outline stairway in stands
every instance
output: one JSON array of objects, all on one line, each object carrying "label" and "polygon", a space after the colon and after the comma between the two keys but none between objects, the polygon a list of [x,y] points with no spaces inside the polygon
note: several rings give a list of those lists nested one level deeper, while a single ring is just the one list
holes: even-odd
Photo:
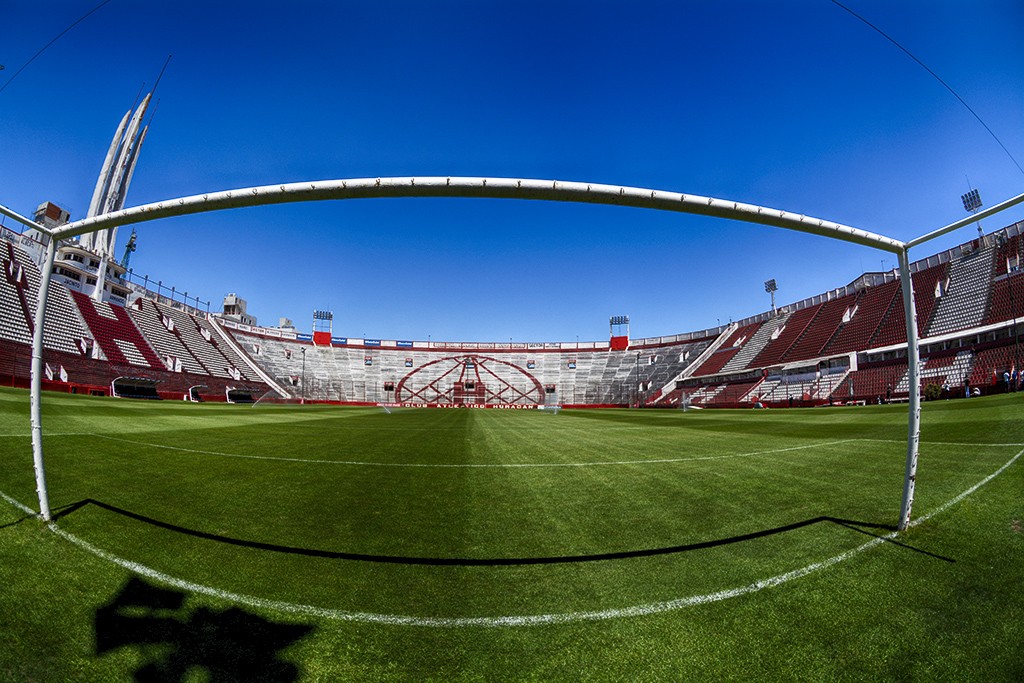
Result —
[{"label": "stairway in stands", "polygon": [[991,289],[992,275],[995,247],[987,246],[962,256],[950,265],[949,276],[949,289],[940,297],[925,337],[931,337],[980,325],[985,317]]},{"label": "stairway in stands", "polygon": [[773,340],[777,330],[787,322],[791,316],[791,312],[787,311],[780,313],[763,324],[743,346],[737,354],[725,364],[723,371],[727,372],[745,369],[753,359],[760,354],[768,344]]}]

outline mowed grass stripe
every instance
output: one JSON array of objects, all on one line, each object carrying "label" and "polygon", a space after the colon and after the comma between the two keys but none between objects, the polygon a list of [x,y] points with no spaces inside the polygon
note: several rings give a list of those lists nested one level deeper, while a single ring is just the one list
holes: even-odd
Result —
[{"label": "mowed grass stripe", "polygon": [[[758,515],[785,523],[794,511],[790,491],[795,482],[830,494],[833,480],[813,473],[822,463],[813,463],[810,474],[787,474],[790,463],[765,474],[762,466],[711,468],[686,474],[654,472],[643,466],[626,466],[621,473],[475,472],[424,477],[416,473],[353,472],[334,479],[290,461],[267,463],[256,471],[244,463],[205,462],[200,469],[191,463],[100,450],[91,457],[81,441],[68,452],[64,475],[57,475],[52,489],[62,491],[64,481],[75,482],[75,494],[63,497],[65,505],[89,497],[190,528],[235,530],[232,535],[285,545],[307,536],[313,547],[371,553],[457,556],[468,551],[489,550],[488,555],[602,552],[633,549],[638,538],[657,544],[675,544],[707,538],[716,531],[743,532]],[[329,531],[308,522],[307,509],[330,520]],[[638,532],[637,522],[651,518],[648,528],[660,528],[653,540]],[[882,483],[876,479],[865,484],[868,492]],[[572,531],[550,530],[554,521]],[[96,488],[86,485],[91,479],[101,483]],[[462,523],[477,532],[463,533]]]},{"label": "mowed grass stripe", "polygon": [[[640,525],[639,529],[657,529],[652,543],[679,543],[678,523],[687,520],[702,538],[717,529],[740,534],[742,527],[736,520],[757,519],[756,511],[766,507],[771,523],[788,521],[779,514],[821,507],[817,500],[834,497],[836,463],[819,463],[826,470],[796,474],[777,469],[766,474],[761,463],[738,468],[712,468],[688,480],[669,473],[660,478],[632,473],[569,479],[542,477],[521,480],[443,477],[424,480],[420,477],[345,475],[341,480],[309,481],[314,475],[296,470],[230,468],[206,467],[198,471],[189,463],[180,473],[159,458],[157,463],[109,487],[120,500],[200,525],[206,510],[224,509],[216,527],[244,527],[252,539],[270,535],[275,543],[288,544],[286,531],[302,525],[288,520],[304,519],[303,510],[317,509],[335,520],[331,535],[316,540],[357,552],[402,553],[387,538],[404,543],[405,533],[392,533],[398,527],[416,539],[412,548],[421,555],[454,553],[485,548],[502,553],[503,549],[494,539],[505,537],[511,549],[525,552],[538,547],[544,552],[601,552],[606,547],[629,548],[620,538],[631,520],[674,518],[673,524]],[[560,433],[556,424],[546,433],[516,430],[527,415],[470,411],[434,411],[413,416],[431,426],[434,442],[417,439],[420,450],[448,457],[459,452],[464,467],[485,456],[501,461],[523,457],[523,453],[577,453],[580,440]],[[841,468],[864,480],[850,499],[880,503],[878,491],[898,491],[900,454],[896,449],[896,464],[883,475],[867,472],[861,463]],[[123,492],[133,487],[133,477],[168,482],[158,496],[144,494],[139,500]],[[261,506],[282,507],[261,528],[243,511],[260,510]],[[454,523],[466,516],[470,527],[483,530],[465,540]],[[689,430],[673,430],[679,438],[669,452],[685,448]],[[542,533],[551,524],[551,519],[575,532]],[[608,437],[595,428],[589,444],[596,449]],[[793,488],[802,489],[796,500],[811,496],[813,505],[792,504]],[[188,492],[193,502],[175,502],[174,490]],[[264,447],[266,433],[260,432],[250,447]],[[813,458],[844,451],[816,448]],[[374,539],[370,548],[359,547],[363,535]],[[383,426],[377,441],[390,442],[390,435]],[[110,457],[109,448],[95,450],[100,459]],[[363,414],[365,418],[386,420],[392,416]],[[182,439],[194,439],[194,431],[182,432]],[[75,443],[76,456],[89,452]],[[195,509],[195,513],[181,515],[176,509]],[[746,413],[730,417],[737,421],[751,417]],[[481,433],[468,437],[470,424]],[[673,508],[681,504],[687,507],[686,515]],[[543,494],[539,504],[525,504]],[[480,498],[481,506],[472,504],[473,496]],[[869,513],[863,503],[855,510]],[[729,480],[740,472],[738,484]],[[453,448],[460,443],[469,450]],[[441,534],[446,542],[435,543]]]},{"label": "mowed grass stripe", "polygon": [[[44,429],[52,503],[65,512],[57,526],[97,549],[138,565],[112,565],[43,530],[14,506],[0,524],[2,630],[13,635],[0,650],[0,677],[54,680],[131,678],[131,665],[148,657],[145,644],[98,656],[94,644],[96,610],[111,603],[136,569],[187,593],[186,610],[238,608],[273,621],[301,621],[316,629],[290,652],[309,678],[324,680],[565,679],[784,678],[904,678],[915,671],[946,679],[1018,680],[1020,665],[1005,643],[1021,641],[1021,463],[1005,461],[1021,449],[994,444],[1024,443],[1024,411],[1020,395],[925,405],[914,527],[885,541],[898,511],[905,453],[906,410],[903,406],[781,411],[563,411],[555,416],[429,411],[391,415],[371,409],[273,407],[263,421],[252,418],[259,408],[143,403],[44,396]],[[362,449],[388,462],[515,463],[576,461],[581,453],[639,452],[642,458],[734,453],[858,439],[847,443],[755,457],[678,464],[574,468],[358,468],[195,456],[92,438],[53,437],[60,429],[226,452],[339,458]],[[208,534],[293,546],[431,556],[500,557],[628,549],[672,551],[600,561],[532,566],[414,566],[328,559],[235,545],[160,527],[82,502],[89,498]],[[28,436],[0,439],[0,490],[29,507],[35,499]],[[0,433],[27,433],[27,393],[0,389]],[[958,497],[997,470],[1003,475],[963,499]],[[542,629],[488,629],[481,626],[542,624]],[[371,615],[365,623],[336,623],[359,615]],[[397,623],[447,627],[396,629]],[[573,620],[615,615],[599,624]],[[657,612],[697,603],[697,610]],[[720,594],[739,599],[700,602]]]},{"label": "mowed grass stripe", "polygon": [[[184,586],[189,589],[229,598],[247,604],[261,604],[275,609],[342,619],[385,623],[448,627],[465,626],[515,626],[549,624],[652,614],[744,595],[782,584],[839,563],[895,537],[893,532],[817,562],[774,576],[760,579],[749,585],[655,603],[592,611],[555,614],[519,615],[480,617],[417,616],[362,613],[276,601],[244,595],[231,594],[221,590],[183,581],[141,565],[133,564],[102,551],[66,532],[59,532],[70,540],[109,560],[131,567],[135,570],[172,584]],[[990,475],[942,506],[937,512],[941,512],[957,503],[1010,467],[1021,456],[1019,451],[1012,459]],[[917,526],[933,515],[917,518],[912,526]]]}]

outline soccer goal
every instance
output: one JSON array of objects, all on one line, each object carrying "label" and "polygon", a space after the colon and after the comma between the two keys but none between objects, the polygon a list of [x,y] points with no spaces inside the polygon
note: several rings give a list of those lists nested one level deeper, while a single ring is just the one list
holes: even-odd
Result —
[{"label": "soccer goal", "polygon": [[920,429],[920,368],[916,314],[911,279],[909,249],[1024,202],[1022,194],[907,242],[842,224],[797,213],[704,196],[635,187],[535,179],[452,177],[448,176],[344,179],[270,185],[205,193],[126,208],[49,228],[0,205],[0,212],[49,238],[42,264],[33,338],[30,418],[34,464],[41,518],[51,520],[45,476],[42,435],[41,394],[43,371],[43,333],[49,285],[58,241],[114,227],[189,214],[281,203],[366,198],[433,197],[459,197],[539,200],[614,205],[702,215],[771,226],[827,237],[893,253],[898,260],[907,332],[907,357],[909,372],[908,431],[905,477],[898,529],[908,528],[915,484]]}]

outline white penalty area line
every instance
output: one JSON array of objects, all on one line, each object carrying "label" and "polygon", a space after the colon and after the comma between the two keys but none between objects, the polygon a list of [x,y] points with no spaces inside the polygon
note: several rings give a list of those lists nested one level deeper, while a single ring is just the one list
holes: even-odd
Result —
[{"label": "white penalty area line", "polygon": [[675,458],[555,463],[399,463],[299,458],[238,454],[158,444],[99,434],[84,433],[75,435],[89,436],[141,446],[197,454],[242,459],[312,464],[377,467],[461,469],[472,468],[542,468],[612,466],[678,463],[751,457],[833,446],[858,441],[860,439],[848,439],[815,443],[783,448],[724,455]]},{"label": "white penalty area line", "polygon": [[[208,596],[251,607],[308,617],[315,617],[339,621],[405,626],[444,628],[479,627],[491,628],[554,625],[644,616],[674,611],[693,606],[703,605],[751,594],[786,583],[838,564],[897,537],[901,532],[895,531],[822,561],[740,587],[664,601],[604,610],[541,614],[480,617],[422,617],[352,611],[279,601],[231,592],[181,579],[109,553],[66,531],[52,522],[47,525],[55,534],[94,555],[134,573],[182,590]],[[997,477],[1014,464],[1024,453],[1021,449],[1000,468],[963,492],[932,511],[912,521],[907,527],[916,527],[957,504]],[[0,496],[17,508],[36,514],[28,508],[0,491]]]}]

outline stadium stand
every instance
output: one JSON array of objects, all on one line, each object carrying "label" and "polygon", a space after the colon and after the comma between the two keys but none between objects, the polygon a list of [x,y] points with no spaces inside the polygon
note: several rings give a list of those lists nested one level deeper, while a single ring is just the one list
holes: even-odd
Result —
[{"label": "stadium stand", "polygon": [[786,352],[782,358],[788,361],[810,359],[820,357],[824,348],[837,332],[844,321],[844,317],[849,318],[852,310],[856,305],[858,294],[849,294],[836,299],[825,302],[818,307],[815,315],[801,335]]},{"label": "stadium stand", "polygon": [[[521,403],[520,375],[537,378],[536,385],[554,385],[560,404],[624,405],[636,402],[653,403],[660,397],[660,390],[687,367],[714,340],[714,336],[651,346],[637,346],[619,352],[604,348],[580,348],[567,344],[544,344],[553,348],[530,350],[499,349],[491,345],[462,346],[448,342],[436,348],[424,346],[409,350],[346,345],[316,346],[304,341],[280,339],[234,328],[231,332],[244,348],[253,350],[254,357],[275,380],[295,388],[295,395],[314,400],[350,402],[384,402],[409,400],[426,403],[452,403],[455,385],[463,377],[472,376],[483,389],[483,395],[501,402]],[[430,373],[419,374],[426,365],[449,371],[442,382]],[[393,384],[397,393],[388,395],[384,387]],[[303,394],[303,349],[306,389]],[[466,361],[473,363],[467,374]]]},{"label": "stadium stand", "polygon": [[703,405],[725,407],[734,407],[751,403],[751,398],[758,395],[759,389],[764,380],[763,376],[762,378],[742,380],[729,383],[721,387],[710,400],[705,400]]},{"label": "stadium stand", "polygon": [[26,310],[27,306],[19,282],[24,276],[15,262],[5,259],[3,264],[4,270],[4,277],[0,279],[0,303],[3,307],[4,315],[0,317],[0,337],[8,340],[26,344],[30,343],[32,333],[29,322],[32,318]]},{"label": "stadium stand", "polygon": [[133,320],[171,371],[182,370],[198,374],[210,374],[186,347],[185,342],[171,329],[165,323],[165,319],[157,308],[155,302],[141,297],[126,309]]},{"label": "stadium stand", "polygon": [[779,363],[790,349],[804,333],[815,317],[822,304],[817,304],[795,311],[784,324],[780,325],[761,353],[757,355],[751,363],[751,367],[768,367]]},{"label": "stadium stand", "polygon": [[711,404],[718,394],[726,388],[726,384],[708,385],[702,386],[691,392],[688,392],[692,405],[702,406]]},{"label": "stadium stand", "polygon": [[1012,234],[1007,230],[995,233],[996,254],[994,258],[993,277],[998,278],[999,276],[1020,271],[1022,264],[1021,252],[1023,244],[1020,234]]},{"label": "stadium stand", "polygon": [[[191,391],[204,400],[255,400],[277,382],[285,399],[357,403],[496,404],[517,407],[551,404],[590,406],[677,406],[685,393],[693,406],[712,407],[808,405],[903,399],[908,391],[903,304],[897,272],[865,274],[850,285],[715,329],[650,339],[621,340],[626,348],[611,348],[610,342],[511,344],[388,341],[347,338],[313,345],[309,335],[237,324],[166,303],[147,291],[136,290],[128,307],[98,302],[56,280],[51,283],[44,348],[47,388],[108,393],[115,378],[140,396],[186,399]],[[1006,390],[1003,374],[1019,366],[1017,311],[1024,307],[1024,277],[1020,277],[1021,223],[911,264],[922,345],[922,384],[948,386],[947,395],[959,396],[966,379],[984,391]],[[28,381],[31,333],[40,275],[33,259],[21,246],[29,238],[0,229],[0,307],[0,380],[23,386]]]},{"label": "stadium stand", "polygon": [[[34,327],[34,319],[38,293],[41,280],[39,271],[32,259],[19,247],[9,242],[5,242],[9,259],[5,265],[5,281],[13,290],[13,295],[18,303],[17,308],[4,309],[12,318],[16,318],[15,311],[21,310],[24,327],[17,323],[11,324],[27,331],[29,337],[25,337],[25,343],[30,343],[31,332]],[[44,328],[44,343],[47,347],[73,353],[79,349],[79,342],[85,335],[84,326],[72,303],[67,289],[61,285],[51,281],[48,291],[48,309],[51,313]]]},{"label": "stadium stand", "polygon": [[714,375],[724,368],[745,346],[749,339],[762,325],[761,323],[754,323],[737,328],[716,351],[701,364],[697,370],[701,375]]},{"label": "stadium stand", "polygon": [[166,369],[166,367],[136,327],[123,307],[103,302],[95,302],[90,298],[78,292],[70,292],[91,333],[106,359],[116,363],[147,367],[151,369]]},{"label": "stadium stand", "polygon": [[802,401],[827,402],[837,387],[845,378],[848,373],[848,369],[835,373],[824,373],[817,371],[767,378],[758,389],[758,397],[764,404],[788,404],[790,399]]},{"label": "stadium stand", "polygon": [[857,371],[850,372],[838,386],[832,395],[834,399],[841,401],[846,400],[871,402],[869,403],[882,402],[890,394],[894,396],[896,387],[905,384],[908,372],[906,358],[863,364]]},{"label": "stadium stand", "polygon": [[[231,342],[226,339],[221,329],[207,318],[189,316],[199,328],[200,336],[207,340],[209,344],[216,348],[225,359],[228,368],[239,373],[240,378],[250,381],[262,381],[250,361],[244,358]],[[209,336],[208,339],[203,332],[204,328]],[[229,372],[230,375],[234,376],[234,372]]]},{"label": "stadium stand", "polygon": [[973,366],[970,373],[970,382],[972,387],[986,387],[991,391],[1002,391],[1003,374],[1007,372],[1012,373],[1014,368],[1020,370],[1021,350],[1015,343],[1005,345],[990,345],[975,351]]},{"label": "stadium stand", "polygon": [[[969,377],[973,355],[970,350],[959,351],[954,349],[931,355],[927,358],[922,360],[922,367],[920,376],[922,388],[930,384],[962,387],[965,379]],[[909,392],[909,374],[901,379],[894,389],[895,395],[901,396]]]},{"label": "stadium stand", "polygon": [[147,300],[145,301],[154,307],[163,320],[168,320],[174,332],[204,369],[208,373],[214,376],[229,378],[238,378],[240,371],[224,354],[218,346],[211,330],[200,323],[197,318],[174,307]]},{"label": "stadium stand", "polygon": [[1015,320],[1021,316],[1021,312],[1024,307],[1024,273],[1019,271],[999,276],[992,284],[990,305],[983,323],[987,325],[1008,320]]},{"label": "stadium stand", "polygon": [[841,324],[839,329],[822,351],[822,355],[833,355],[858,351],[868,348],[868,344],[878,329],[886,313],[896,300],[902,306],[900,283],[898,278],[875,286],[871,286],[861,291],[854,309],[849,319]]},{"label": "stadium stand", "polygon": [[[167,340],[153,330],[148,335],[137,327],[130,312],[115,304],[95,302],[81,293],[70,290],[54,280],[50,285],[47,324],[44,334],[44,346],[47,365],[58,370],[48,388],[109,394],[111,382],[121,376],[147,378],[158,385],[160,393],[169,398],[183,398],[196,383],[195,375],[206,375],[204,382],[207,400],[223,400],[228,389],[239,384],[221,372],[224,381],[215,381],[196,363],[179,365],[184,375],[169,371],[169,366],[154,349],[150,339]],[[0,324],[0,338],[10,343],[0,344],[0,376],[9,375],[12,384],[27,384],[30,354],[30,321],[24,321],[24,315],[7,315],[23,308],[17,300],[17,289],[4,277],[0,282],[0,297],[5,313]],[[11,262],[23,272],[16,277],[24,279],[24,296],[29,310],[34,311],[40,276],[32,260],[6,240],[3,245],[8,255],[4,267],[6,272],[12,269]],[[187,349],[179,344],[175,349],[183,360],[194,357]],[[241,377],[264,392],[267,387],[249,377]],[[128,394],[136,398],[151,393],[147,390]]]},{"label": "stadium stand", "polygon": [[766,345],[773,340],[777,330],[782,326],[786,324],[792,313],[788,311],[779,313],[773,317],[763,322],[757,330],[741,348],[737,354],[721,368],[725,372],[731,372],[746,369],[754,358],[763,351]]},{"label": "stadium stand", "polygon": [[[928,329],[940,290],[939,285],[945,281],[948,268],[948,262],[943,262],[912,274],[915,307],[919,332]],[[884,347],[906,343],[906,326],[902,294],[894,297],[875,335],[869,343],[868,348]]]}]

